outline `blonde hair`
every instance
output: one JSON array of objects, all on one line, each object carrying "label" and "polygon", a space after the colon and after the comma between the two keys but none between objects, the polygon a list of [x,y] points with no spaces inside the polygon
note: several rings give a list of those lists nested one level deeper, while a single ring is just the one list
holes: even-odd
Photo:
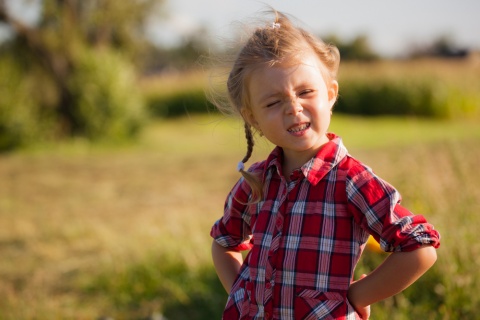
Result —
[{"label": "blonde hair", "polygon": [[[252,155],[254,144],[254,132],[251,125],[243,114],[247,110],[251,108],[248,91],[248,82],[250,73],[261,65],[273,66],[280,63],[297,64],[307,50],[318,56],[322,66],[322,72],[327,84],[336,79],[340,60],[339,50],[334,46],[327,44],[304,29],[293,25],[290,19],[284,14],[272,9],[268,14],[273,14],[275,18],[262,27],[256,28],[247,39],[234,59],[227,81],[227,89],[228,97],[226,106],[214,102],[220,110],[229,113],[240,114],[244,121],[245,136],[247,141],[247,152],[241,163],[246,163]],[[257,201],[261,200],[263,189],[262,182],[258,174],[240,169],[242,175],[252,188],[253,198]]]}]

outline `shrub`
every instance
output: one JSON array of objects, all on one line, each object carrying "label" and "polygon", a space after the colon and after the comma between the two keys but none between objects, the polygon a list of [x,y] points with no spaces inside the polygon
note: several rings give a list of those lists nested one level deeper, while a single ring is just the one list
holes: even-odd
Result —
[{"label": "shrub", "polygon": [[[69,90],[73,98],[70,108],[77,126],[74,135],[87,138],[91,140],[118,141],[134,137],[139,132],[146,120],[145,108],[143,98],[136,83],[136,76],[133,67],[118,54],[110,51],[97,51],[85,50],[77,53],[74,69],[69,78],[65,79]],[[64,138],[62,131],[62,121],[54,106],[58,104],[59,94],[46,74],[33,66],[25,67],[12,57],[2,56],[0,62],[0,151],[10,150],[29,145],[41,143],[45,140]]]},{"label": "shrub", "polygon": [[183,91],[178,91],[168,94],[151,94],[148,98],[147,108],[153,117],[170,118],[196,113],[201,113],[214,112],[216,109],[206,98],[203,88],[199,87],[200,88],[193,88]]},{"label": "shrub", "polygon": [[412,61],[381,61],[373,63],[345,63],[340,70],[340,94],[339,99],[335,107],[338,112],[363,115],[407,115],[437,118],[473,118],[478,119],[480,115],[480,92],[478,88],[480,81],[478,70],[478,65],[467,60],[448,61],[444,60],[414,60]]},{"label": "shrub", "polygon": [[50,126],[51,118],[45,111],[41,109],[35,98],[31,93],[35,89],[30,77],[25,77],[22,73],[21,68],[16,64],[14,60],[8,57],[2,57],[0,63],[0,151],[11,150],[31,143],[40,140],[46,136],[46,132]]},{"label": "shrub", "polygon": [[78,56],[76,68],[69,82],[69,87],[74,97],[74,105],[73,112],[79,127],[80,134],[92,140],[119,140],[130,138],[139,132],[145,120],[143,100],[136,84],[135,73],[133,69],[119,54],[105,50],[100,51],[86,51]]},{"label": "shrub", "polygon": [[450,93],[459,90],[454,90],[452,86],[448,86],[438,81],[425,79],[411,79],[409,80],[401,78],[397,80],[389,79],[382,79],[382,81],[361,81],[357,79],[351,80],[346,79],[342,83],[342,90],[338,101],[335,108],[339,112],[364,115],[408,115],[438,118],[452,118],[460,114],[464,115],[468,109],[475,109],[473,106],[480,101],[480,96],[472,100],[471,105],[466,107],[463,111],[456,108],[458,104],[461,93],[453,98]]}]

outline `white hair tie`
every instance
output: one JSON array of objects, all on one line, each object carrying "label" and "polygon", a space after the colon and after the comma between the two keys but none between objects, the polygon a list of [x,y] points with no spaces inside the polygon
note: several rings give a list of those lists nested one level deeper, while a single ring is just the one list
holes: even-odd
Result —
[{"label": "white hair tie", "polygon": [[281,24],[276,22],[273,22],[272,25],[272,29],[279,29],[281,26]]},{"label": "white hair tie", "polygon": [[243,162],[241,160],[239,163],[238,161],[237,167],[237,171],[243,171],[245,167]]}]

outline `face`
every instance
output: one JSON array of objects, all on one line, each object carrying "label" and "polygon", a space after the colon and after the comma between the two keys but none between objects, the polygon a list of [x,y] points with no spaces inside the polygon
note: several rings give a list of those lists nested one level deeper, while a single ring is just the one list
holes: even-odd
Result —
[{"label": "face", "polygon": [[329,141],[326,135],[330,122],[331,113],[338,91],[338,85],[336,81],[330,81],[326,83],[321,71],[321,63],[315,55],[311,54],[303,57],[298,64],[292,66],[279,64],[272,67],[264,66],[252,72],[248,84],[248,89],[251,108],[244,110],[243,114],[247,121],[258,130],[272,143],[283,148],[285,158],[294,159],[305,159],[305,162],[316,154],[323,145]]}]

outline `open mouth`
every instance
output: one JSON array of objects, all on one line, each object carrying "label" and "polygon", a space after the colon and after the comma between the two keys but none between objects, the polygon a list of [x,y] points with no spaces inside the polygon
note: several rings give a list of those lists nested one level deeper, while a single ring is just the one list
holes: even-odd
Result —
[{"label": "open mouth", "polygon": [[299,133],[304,131],[308,129],[311,125],[310,123],[301,123],[303,124],[296,125],[288,129],[287,131],[291,133]]}]

